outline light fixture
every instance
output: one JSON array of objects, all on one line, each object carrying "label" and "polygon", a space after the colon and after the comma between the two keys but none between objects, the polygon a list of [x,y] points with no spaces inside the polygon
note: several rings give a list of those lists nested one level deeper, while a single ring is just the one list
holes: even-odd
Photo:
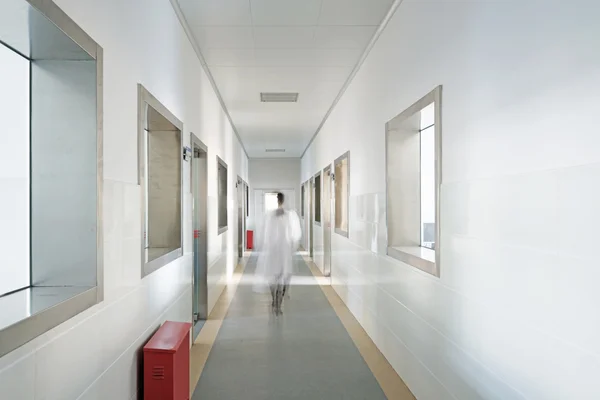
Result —
[{"label": "light fixture", "polygon": [[299,93],[295,93],[289,92],[290,93],[283,92],[261,92],[260,95],[261,102],[297,102]]}]

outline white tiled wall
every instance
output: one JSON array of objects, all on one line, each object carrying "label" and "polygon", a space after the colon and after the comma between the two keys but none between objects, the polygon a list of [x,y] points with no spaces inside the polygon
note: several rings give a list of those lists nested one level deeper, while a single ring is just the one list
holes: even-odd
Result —
[{"label": "white tiled wall", "polygon": [[[350,239],[333,234],[332,279],[335,289],[419,399],[600,399],[600,344],[600,319],[596,305],[600,302],[599,275],[594,245],[600,238],[596,228],[600,220],[597,204],[600,200],[600,137],[596,121],[599,93],[592,89],[600,84],[600,53],[591,51],[600,32],[596,19],[600,6],[592,2],[436,2],[404,0],[343,97],[302,161],[303,179],[310,177],[324,164],[350,150]],[[436,278],[385,256],[385,123],[438,85],[442,84],[443,176],[441,195],[441,278]]]},{"label": "white tiled wall", "polygon": [[184,144],[189,145],[189,132],[196,134],[208,147],[209,238],[209,302],[212,307],[233,270],[237,248],[233,225],[237,219],[234,196],[229,199],[229,231],[217,236],[216,213],[216,156],[223,158],[229,165],[229,193],[233,193],[237,174],[247,180],[247,160],[229,124],[193,50],[168,0],[95,1],[89,0],[57,0],[58,5],[104,48],[104,267],[105,301],[68,321],[0,359],[0,399],[15,400],[125,400],[136,398],[140,381],[140,349],[164,320],[190,321],[192,312],[191,279],[192,270],[191,205],[189,163],[184,163],[184,231],[190,233],[184,237],[184,256],[141,280],[141,195],[137,180],[137,84],[141,83],[184,123]]}]

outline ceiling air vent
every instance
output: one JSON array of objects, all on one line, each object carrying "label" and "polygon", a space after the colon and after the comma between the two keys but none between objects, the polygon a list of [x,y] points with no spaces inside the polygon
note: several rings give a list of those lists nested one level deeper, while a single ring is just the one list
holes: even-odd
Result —
[{"label": "ceiling air vent", "polygon": [[283,153],[287,150],[283,149],[266,149],[265,152],[270,153]]},{"label": "ceiling air vent", "polygon": [[260,94],[261,102],[298,102],[298,93],[281,93],[273,92],[269,93],[263,92]]}]

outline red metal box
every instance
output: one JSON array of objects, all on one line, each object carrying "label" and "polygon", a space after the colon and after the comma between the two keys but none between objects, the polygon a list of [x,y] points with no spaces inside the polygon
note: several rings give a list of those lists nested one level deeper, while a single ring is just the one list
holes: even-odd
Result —
[{"label": "red metal box", "polygon": [[247,249],[249,250],[253,249],[253,232],[252,230],[248,230],[247,233]]},{"label": "red metal box", "polygon": [[183,323],[167,321],[158,330],[144,347],[144,400],[190,400],[190,351],[189,347],[191,323]]}]

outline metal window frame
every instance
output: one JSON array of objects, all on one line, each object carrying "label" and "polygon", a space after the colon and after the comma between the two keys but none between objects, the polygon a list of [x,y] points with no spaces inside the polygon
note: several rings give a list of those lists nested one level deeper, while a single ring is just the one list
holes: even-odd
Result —
[{"label": "metal window frame", "polygon": [[335,160],[333,164],[334,186],[334,192],[339,180],[335,177],[336,166],[340,163],[345,159],[347,160],[347,180],[346,184],[347,188],[347,195],[345,201],[347,202],[346,213],[347,225],[347,230],[343,230],[337,227],[335,219],[338,198],[336,193],[334,193],[334,221],[335,233],[336,233],[349,239],[350,221],[350,206],[349,202],[350,196],[350,151],[347,151]]},{"label": "metal window frame", "polygon": [[[147,211],[145,206],[146,198],[145,177],[146,173],[145,168],[145,159],[147,155],[144,150],[144,138],[147,120],[148,111],[148,107],[151,107],[160,114],[180,131],[179,142],[180,152],[182,152],[183,146],[184,127],[183,122],[172,113],[153,95],[140,83],[138,83],[138,183],[141,189],[141,207],[140,207],[142,222],[140,227],[142,239],[147,231],[146,220],[145,215]],[[144,240],[142,240],[141,247],[141,278],[145,277],[183,256],[184,221],[183,217],[184,203],[184,178],[183,163],[180,159],[180,189],[181,193],[180,198],[181,207],[180,220],[180,247],[153,260],[146,262],[146,250]]]},{"label": "metal window frame", "polygon": [[5,355],[15,350],[104,300],[104,248],[103,225],[103,48],[97,43],[62,10],[51,0],[24,0],[59,29],[96,61],[96,217],[96,286],[57,304],[41,311],[0,330],[0,357]]},{"label": "metal window frame", "polygon": [[[216,156],[217,178],[217,220],[218,236],[228,231],[229,225],[229,221],[228,219],[229,215],[228,210],[228,206],[227,202],[229,197],[229,169],[227,163],[222,159],[218,156]],[[226,200],[225,207],[226,221],[224,226],[221,226],[219,222],[220,206],[221,206],[220,199],[221,195],[219,191],[220,186],[219,166],[225,167],[226,173],[226,183],[225,187],[226,193]]]},{"label": "metal window frame", "polygon": [[[439,278],[441,274],[441,202],[442,166],[442,98],[443,86],[439,85],[430,92],[399,114],[386,123],[385,128],[385,168],[386,190],[386,238],[385,249],[388,256],[406,263],[416,268]],[[388,165],[389,135],[389,126],[392,121],[408,119],[432,103],[435,103],[434,120],[435,154],[435,238],[435,260],[435,266],[428,261],[409,254],[405,254],[399,255],[397,250],[393,249],[391,250],[388,243],[389,219],[388,205],[389,201],[389,180]]]}]

